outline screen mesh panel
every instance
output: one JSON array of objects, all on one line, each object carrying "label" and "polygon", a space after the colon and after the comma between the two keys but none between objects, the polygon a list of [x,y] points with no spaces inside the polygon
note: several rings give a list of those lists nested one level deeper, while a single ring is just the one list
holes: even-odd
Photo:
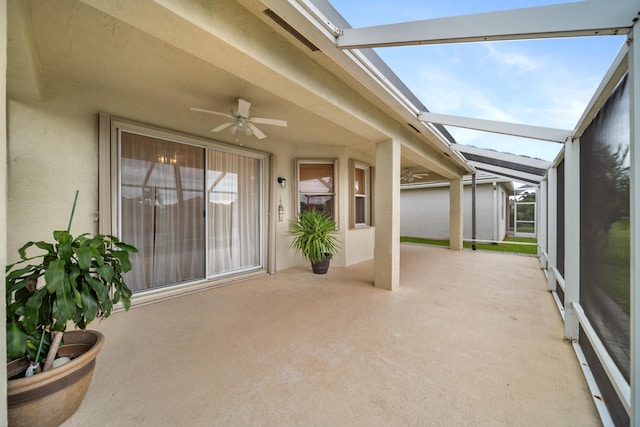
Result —
[{"label": "screen mesh panel", "polygon": [[[630,137],[628,84],[625,76],[580,139],[580,302],[587,316],[607,350],[626,379],[629,380],[630,362],[630,265],[629,184],[630,159],[629,155]],[[610,402],[617,396],[605,396],[605,401]],[[606,386],[599,384],[606,391]]]}]

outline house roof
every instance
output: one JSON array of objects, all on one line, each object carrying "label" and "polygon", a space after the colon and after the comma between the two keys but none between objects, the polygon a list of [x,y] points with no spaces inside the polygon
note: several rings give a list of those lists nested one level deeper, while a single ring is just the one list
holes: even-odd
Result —
[{"label": "house roof", "polygon": [[553,163],[544,160],[518,155],[506,153],[459,144],[452,144],[452,148],[463,154],[466,159],[479,171],[488,173],[515,181],[538,185],[542,180]]},{"label": "house roof", "polygon": [[[476,184],[479,185],[496,184],[504,186],[510,193],[514,191],[513,181],[511,179],[500,177],[490,173],[478,171],[476,174]],[[440,181],[418,181],[410,183],[405,183],[401,184],[401,190],[409,190],[431,188],[448,187],[451,182],[442,180]],[[465,175],[463,178],[463,185],[468,186],[472,185],[472,175]]]}]

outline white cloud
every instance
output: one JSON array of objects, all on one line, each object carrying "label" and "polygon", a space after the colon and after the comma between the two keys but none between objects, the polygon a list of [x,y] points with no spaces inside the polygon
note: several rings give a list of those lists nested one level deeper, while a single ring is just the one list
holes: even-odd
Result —
[{"label": "white cloud", "polygon": [[504,108],[491,96],[493,88],[476,85],[454,74],[433,69],[429,69],[420,74],[415,85],[420,89],[416,92],[417,96],[424,101],[429,110],[437,113],[459,115],[501,121],[517,121],[517,117],[510,114],[508,109]]},{"label": "white cloud", "polygon": [[507,44],[502,44],[498,45],[491,43],[486,43],[482,45],[487,51],[486,60],[490,62],[494,66],[498,65],[495,70],[500,73],[504,73],[514,69],[526,72],[530,72],[539,68],[539,64],[533,57],[529,56],[522,52],[515,52],[511,49],[507,48]]}]

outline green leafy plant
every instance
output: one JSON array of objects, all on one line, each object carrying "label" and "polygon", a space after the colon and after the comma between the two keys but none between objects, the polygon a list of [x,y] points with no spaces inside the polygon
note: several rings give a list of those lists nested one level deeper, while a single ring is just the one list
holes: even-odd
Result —
[{"label": "green leafy plant", "polygon": [[[130,253],[137,252],[137,248],[119,241],[115,236],[83,234],[75,238],[67,231],[53,231],[54,242],[28,242],[19,250],[20,261],[6,267],[6,296],[7,358],[13,359],[25,356],[38,363],[44,360],[39,354],[47,354],[45,368],[55,357],[62,333],[70,322],[80,329],[85,329],[88,324],[97,318],[105,318],[110,315],[114,304],[121,302],[125,309],[129,310],[132,293],[124,281],[123,274],[131,270]],[[34,256],[27,256],[29,248],[36,248],[45,252]],[[40,278],[44,278],[44,283],[38,283]]]},{"label": "green leafy plant", "polygon": [[339,244],[336,235],[336,223],[331,217],[313,209],[306,212],[300,213],[297,219],[289,221],[289,235],[294,237],[290,247],[294,249],[296,253],[302,253],[303,256],[312,263],[320,262],[328,255],[332,255],[337,252]]}]

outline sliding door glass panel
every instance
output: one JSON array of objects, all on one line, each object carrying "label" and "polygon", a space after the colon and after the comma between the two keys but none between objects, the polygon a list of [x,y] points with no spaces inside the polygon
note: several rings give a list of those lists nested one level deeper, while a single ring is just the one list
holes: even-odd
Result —
[{"label": "sliding door glass panel", "polygon": [[157,138],[125,132],[120,133],[120,224],[122,240],[137,247],[140,252],[132,256],[133,269],[127,276],[128,283],[134,292],[204,278],[204,194],[204,149]]},{"label": "sliding door glass panel", "polygon": [[261,210],[261,160],[239,155],[210,150],[208,154],[207,186],[208,198],[207,210],[208,240],[208,274],[212,276],[261,267],[261,247],[262,247],[260,214]]}]

